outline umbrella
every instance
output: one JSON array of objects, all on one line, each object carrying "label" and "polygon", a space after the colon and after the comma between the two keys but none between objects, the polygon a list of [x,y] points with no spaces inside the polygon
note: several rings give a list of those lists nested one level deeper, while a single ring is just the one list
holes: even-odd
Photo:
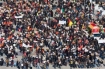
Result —
[{"label": "umbrella", "polygon": [[91,22],[88,27],[91,29],[93,29],[94,26],[96,26],[96,24],[92,22]]}]

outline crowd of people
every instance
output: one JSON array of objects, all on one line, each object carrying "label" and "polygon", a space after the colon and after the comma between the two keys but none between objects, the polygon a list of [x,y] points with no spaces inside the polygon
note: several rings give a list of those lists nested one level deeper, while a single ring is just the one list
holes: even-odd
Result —
[{"label": "crowd of people", "polygon": [[[100,26],[100,25],[104,27],[105,23],[105,20],[103,16],[100,20],[99,16],[101,16],[100,10],[99,12],[98,10],[95,16],[96,20],[91,14],[95,13],[94,12],[94,5],[93,3],[91,8],[91,2],[90,4],[89,0],[85,0],[85,6],[83,0],[57,0],[59,1],[55,3],[54,4],[55,0],[18,0],[20,1],[12,0],[7,0],[7,1],[3,3],[1,8],[0,9],[0,56],[2,56],[6,55],[6,58],[1,58],[0,63],[1,66],[5,65],[6,66],[15,66],[19,69],[21,68],[24,69],[28,69],[28,68],[32,69],[32,67],[36,67],[38,69],[50,69],[48,65],[52,65],[55,69],[57,67],[61,68],[62,65],[70,65],[70,68],[74,67],[75,68],[79,67],[80,68],[85,68],[83,67],[92,68],[97,66],[101,66],[99,65],[102,64],[105,57],[105,48],[104,44],[99,44],[97,39],[96,39],[92,36],[90,31],[88,31],[88,25],[91,21],[92,22],[97,25]],[[22,60],[19,60],[15,61],[14,58],[18,58],[19,53],[23,54],[22,55]],[[59,20],[66,21],[66,24],[59,24]],[[100,2],[99,5],[104,6],[105,3]],[[105,39],[104,33],[100,32],[104,36],[101,38]],[[34,53],[34,54],[31,53],[35,52]]]}]

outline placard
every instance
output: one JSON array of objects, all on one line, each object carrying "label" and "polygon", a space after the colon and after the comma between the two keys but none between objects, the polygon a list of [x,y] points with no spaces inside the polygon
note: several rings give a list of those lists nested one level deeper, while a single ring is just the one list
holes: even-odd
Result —
[{"label": "placard", "polygon": [[18,18],[23,18],[24,15],[20,15],[22,16],[15,16],[15,18],[20,19]]},{"label": "placard", "polygon": [[63,21],[59,20],[59,24],[66,24],[66,21]]}]

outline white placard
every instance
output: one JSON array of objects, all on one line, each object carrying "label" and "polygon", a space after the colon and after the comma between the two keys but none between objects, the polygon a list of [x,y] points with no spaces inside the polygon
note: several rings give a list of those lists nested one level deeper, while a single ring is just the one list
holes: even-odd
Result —
[{"label": "white placard", "polygon": [[23,18],[24,15],[20,15],[22,16],[15,16],[15,18],[20,19],[18,18]]},{"label": "white placard", "polygon": [[105,43],[105,40],[98,40],[98,43]]},{"label": "white placard", "polygon": [[66,24],[66,21],[63,21],[59,20],[59,24]]},{"label": "white placard", "polygon": [[33,47],[28,44],[27,46],[24,42],[22,45],[22,46],[28,48],[29,47]]}]

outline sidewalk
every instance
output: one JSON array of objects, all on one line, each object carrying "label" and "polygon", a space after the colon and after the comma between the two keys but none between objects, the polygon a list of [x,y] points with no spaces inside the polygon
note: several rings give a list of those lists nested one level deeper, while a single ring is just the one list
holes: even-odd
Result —
[{"label": "sidewalk", "polygon": [[[98,68],[71,68],[74,69],[105,69],[105,67],[99,67],[101,68],[96,67]],[[0,69],[19,69],[15,67],[9,67],[1,66]],[[62,66],[61,69],[70,69],[70,67],[68,66],[64,67],[66,66]],[[51,65],[49,68],[50,69],[54,69]],[[34,67],[33,67],[32,69],[38,69]],[[55,68],[58,69],[60,68]]]}]

